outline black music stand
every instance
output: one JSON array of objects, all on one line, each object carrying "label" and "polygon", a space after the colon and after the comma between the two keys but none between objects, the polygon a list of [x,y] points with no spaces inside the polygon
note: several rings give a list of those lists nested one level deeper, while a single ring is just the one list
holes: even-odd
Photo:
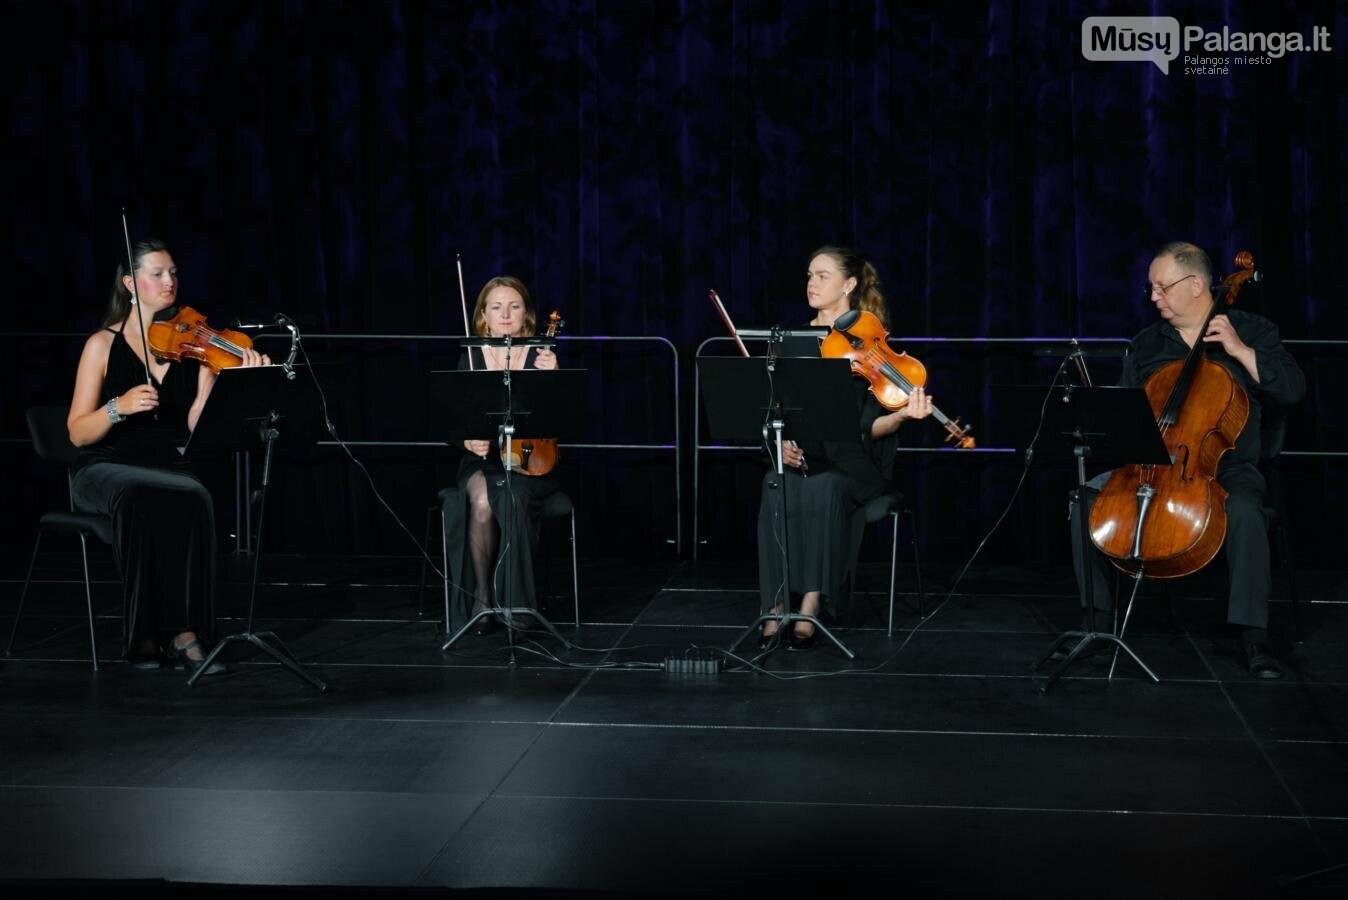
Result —
[{"label": "black music stand", "polygon": [[[1039,689],[1044,694],[1093,643],[1107,643],[1127,653],[1155,684],[1159,679],[1118,634],[1095,631],[1094,582],[1090,566],[1092,544],[1083,503],[1086,487],[1085,460],[1112,467],[1131,464],[1148,465],[1170,465],[1170,459],[1146,396],[1141,388],[1057,386],[1046,393],[1045,387],[1032,385],[993,385],[998,408],[1007,410],[1023,436],[1016,445],[1024,449],[1027,461],[1076,459],[1077,487],[1072,496],[1083,566],[1079,583],[1080,599],[1086,611],[1086,627],[1063,632],[1033,668],[1038,671],[1060,647],[1077,638],[1077,643]],[[1028,446],[1037,425],[1041,431],[1033,447]]]},{"label": "black music stand", "polygon": [[[290,420],[290,410],[297,400],[285,366],[269,366],[226,368],[219,373],[184,452],[195,455],[255,449],[260,441],[265,447],[262,481],[259,491],[259,511],[250,590],[247,625],[244,631],[223,637],[188,680],[193,687],[227,645],[238,642],[248,643],[269,655],[284,667],[323,692],[327,690],[326,684],[306,670],[274,632],[254,632],[255,605],[262,552],[266,505],[274,448],[281,435],[279,426],[283,420]],[[299,430],[287,434],[287,445],[299,445],[313,441],[312,433]]]},{"label": "black music stand", "polygon": [[[512,456],[514,439],[542,435],[561,440],[574,438],[579,425],[573,413],[576,397],[585,396],[587,369],[536,370],[503,370],[432,370],[432,411],[436,421],[445,422],[442,432],[449,441],[462,441],[496,434],[508,457]],[[503,605],[500,591],[493,585],[491,606],[473,616],[441,646],[446,651],[485,616],[501,616],[506,622],[511,667],[515,665],[513,616],[522,615],[532,617],[568,649],[573,646],[537,609],[516,605],[511,597]],[[511,487],[512,469],[506,466],[503,474],[506,492],[505,519],[502,523],[503,542],[497,558],[511,550],[514,501]],[[446,594],[446,629],[450,618]],[[517,343],[514,350],[527,353]]]},{"label": "black music stand", "polygon": [[730,653],[766,621],[779,620],[778,635],[785,639],[788,627],[795,621],[809,621],[850,660],[856,655],[814,616],[791,611],[785,480],[782,452],[782,440],[809,441],[850,441],[859,439],[859,398],[847,360],[769,356],[765,358],[703,357],[698,362],[710,433],[717,440],[757,440],[772,444],[779,499],[777,507],[783,575],[781,612],[764,611],[729,648]]}]

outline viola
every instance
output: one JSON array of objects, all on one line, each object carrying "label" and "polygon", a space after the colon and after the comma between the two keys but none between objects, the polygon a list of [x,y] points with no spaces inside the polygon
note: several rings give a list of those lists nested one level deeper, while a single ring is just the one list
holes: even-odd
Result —
[{"label": "viola", "polygon": [[[1089,527],[1093,541],[1118,569],[1138,577],[1173,578],[1190,574],[1210,562],[1224,542],[1227,520],[1225,508],[1227,493],[1215,477],[1220,458],[1233,447],[1249,416],[1249,400],[1245,391],[1225,367],[1207,358],[1203,336],[1222,306],[1215,301],[1201,332],[1186,358],[1166,363],[1148,378],[1144,387],[1172,462],[1170,466],[1125,466],[1115,471],[1093,505]],[[1250,251],[1240,251],[1235,260],[1237,271],[1223,279],[1226,306],[1233,304],[1243,283],[1258,278]]]},{"label": "viola", "polygon": [[179,361],[185,358],[195,359],[217,374],[223,369],[240,366],[243,362],[243,351],[252,347],[252,339],[242,332],[231,330],[217,330],[210,327],[205,317],[194,309],[183,306],[168,320],[150,323],[147,330],[147,342],[153,355],[162,360]]},{"label": "viola", "polygon": [[[928,371],[921,362],[904,352],[897,352],[888,345],[888,333],[877,316],[865,310],[850,310],[837,318],[821,346],[821,357],[849,359],[853,373],[868,381],[871,392],[886,410],[895,411],[906,405],[913,390],[926,384]],[[946,441],[952,441],[959,449],[973,449],[976,445],[969,425],[961,425],[958,418],[951,419],[938,408],[933,407],[932,415],[947,431]]]},{"label": "viola", "polygon": [[[556,466],[559,456],[558,442],[554,439],[527,438],[512,440],[512,452],[508,455],[503,444],[500,455],[502,464],[511,469],[513,473],[529,476],[539,476],[548,474]],[[549,338],[555,337],[559,329],[565,324],[556,310],[549,315],[549,323],[545,331],[544,337]]]}]

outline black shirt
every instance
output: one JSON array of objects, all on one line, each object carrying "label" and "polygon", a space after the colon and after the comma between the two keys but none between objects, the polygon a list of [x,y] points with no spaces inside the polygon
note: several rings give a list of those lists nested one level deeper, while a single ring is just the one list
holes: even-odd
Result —
[{"label": "black shirt", "polygon": [[[1250,400],[1249,417],[1233,449],[1223,457],[1221,467],[1242,463],[1258,464],[1260,456],[1260,429],[1263,405],[1287,406],[1298,402],[1305,394],[1305,378],[1295,360],[1282,344],[1277,328],[1273,323],[1259,315],[1233,308],[1225,312],[1242,341],[1255,351],[1259,381],[1255,382],[1243,365],[1228,354],[1220,344],[1212,343],[1206,345],[1207,358],[1225,367],[1245,390]],[[1190,350],[1177,329],[1162,318],[1141,331],[1132,341],[1124,359],[1119,385],[1126,387],[1141,387],[1152,374],[1166,363],[1186,358]]]}]

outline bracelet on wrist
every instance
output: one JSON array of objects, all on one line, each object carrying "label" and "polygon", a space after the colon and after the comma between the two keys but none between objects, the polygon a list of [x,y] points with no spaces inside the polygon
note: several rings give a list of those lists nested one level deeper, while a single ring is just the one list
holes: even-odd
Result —
[{"label": "bracelet on wrist", "polygon": [[111,424],[116,424],[124,420],[126,416],[120,413],[117,408],[117,398],[110,399],[106,406],[107,415]]}]

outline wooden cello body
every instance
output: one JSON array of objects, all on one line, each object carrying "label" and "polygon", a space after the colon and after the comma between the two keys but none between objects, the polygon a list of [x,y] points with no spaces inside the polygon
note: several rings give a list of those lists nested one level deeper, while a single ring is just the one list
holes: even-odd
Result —
[{"label": "wooden cello body", "polygon": [[[1120,570],[1136,574],[1140,563],[1145,576],[1170,579],[1190,574],[1210,562],[1222,545],[1226,531],[1225,491],[1215,477],[1220,458],[1233,446],[1249,415],[1249,400],[1244,390],[1222,365],[1204,359],[1194,373],[1179,420],[1162,430],[1162,436],[1173,463],[1168,467],[1130,465],[1116,470],[1094,503],[1090,519],[1090,533],[1095,544]],[[1166,364],[1149,378],[1145,387],[1150,404],[1160,420],[1166,404],[1183,378],[1186,361],[1178,360]],[[1140,519],[1139,489],[1145,485],[1153,490],[1144,520]],[[1136,541],[1139,522],[1143,524],[1140,541]],[[1133,556],[1135,541],[1140,552]]]},{"label": "wooden cello body", "polygon": [[[1147,378],[1145,390],[1172,462],[1168,467],[1131,465],[1116,469],[1092,507],[1089,524],[1092,540],[1116,567],[1128,573],[1157,578],[1174,578],[1193,573],[1211,561],[1224,542],[1227,524],[1225,504],[1227,493],[1215,479],[1220,458],[1233,447],[1249,416],[1249,396],[1225,366],[1207,359],[1202,335],[1207,333],[1206,323],[1187,358],[1164,364]],[[1224,279],[1227,305],[1233,302],[1241,284],[1254,275],[1252,256],[1244,250],[1235,261],[1242,270]],[[1215,301],[1207,322],[1222,310]]]}]

